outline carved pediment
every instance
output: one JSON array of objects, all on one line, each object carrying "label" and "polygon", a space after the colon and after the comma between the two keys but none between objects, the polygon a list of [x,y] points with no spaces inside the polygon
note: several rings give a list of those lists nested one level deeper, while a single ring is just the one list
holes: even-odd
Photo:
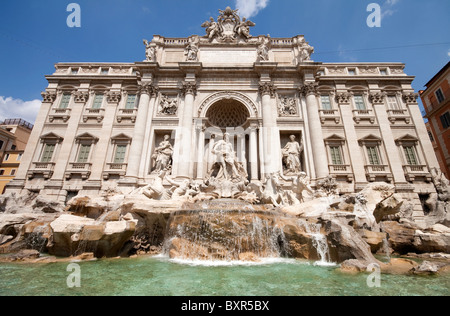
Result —
[{"label": "carved pediment", "polygon": [[123,133],[119,133],[121,134],[116,135],[110,138],[113,143],[131,143],[132,137],[129,136]]},{"label": "carved pediment", "polygon": [[52,132],[50,132],[45,134],[40,137],[42,143],[43,142],[51,142],[60,143],[62,142],[64,138]]},{"label": "carved pediment", "polygon": [[412,135],[408,134],[405,135],[395,140],[396,144],[402,146],[400,145],[411,144],[415,145],[419,140],[418,138]]},{"label": "carved pediment", "polygon": [[81,134],[79,135],[75,138],[77,142],[86,141],[88,141],[94,143],[98,142],[99,138],[91,134],[86,132],[86,133]]},{"label": "carved pediment", "polygon": [[382,143],[382,139],[379,137],[372,134],[369,135],[365,137],[360,139],[359,141],[360,145],[376,144],[378,145]]}]

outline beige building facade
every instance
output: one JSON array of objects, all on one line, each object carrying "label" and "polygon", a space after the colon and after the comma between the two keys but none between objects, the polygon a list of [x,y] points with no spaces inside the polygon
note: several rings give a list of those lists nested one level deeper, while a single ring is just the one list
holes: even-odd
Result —
[{"label": "beige building facade", "polygon": [[76,194],[96,194],[109,188],[128,192],[153,181],[161,169],[169,171],[173,178],[204,181],[214,161],[211,149],[227,132],[237,157],[246,170],[249,182],[259,182],[272,173],[287,173],[290,168],[286,153],[291,143],[298,143],[298,168],[310,178],[313,187],[318,180],[331,176],[337,180],[341,193],[360,191],[368,182],[383,181],[395,184],[397,191],[408,198],[417,200],[417,217],[423,215],[418,198],[434,192],[430,171],[439,166],[418,106],[417,95],[410,84],[415,79],[404,72],[405,65],[400,63],[324,63],[312,60],[314,50],[302,36],[287,38],[254,37],[250,35],[251,21],[243,24],[236,12],[225,10],[216,21],[205,22],[206,36],[192,36],[188,38],[167,38],[155,35],[152,41],[145,41],[146,61],[130,63],[57,63],[55,73],[46,77],[50,84],[42,94],[43,102],[16,178],[7,189],[12,191],[31,190],[63,200]]}]

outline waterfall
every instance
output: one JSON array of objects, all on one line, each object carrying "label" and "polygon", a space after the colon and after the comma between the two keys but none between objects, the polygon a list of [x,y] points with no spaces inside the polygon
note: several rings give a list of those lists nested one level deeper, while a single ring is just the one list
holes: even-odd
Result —
[{"label": "waterfall", "polygon": [[[326,237],[321,232],[321,225],[303,220],[260,206],[250,206],[234,200],[228,204],[220,201],[203,202],[199,205],[192,207],[186,207],[182,210],[172,213],[168,222],[162,251],[171,258],[179,260],[211,262],[258,261],[262,259],[273,259],[288,258],[293,256],[294,247],[302,250],[307,259],[311,254],[314,258],[318,258],[317,265],[331,265],[329,250]],[[292,242],[296,243],[293,247]]]},{"label": "waterfall", "polygon": [[326,237],[321,231],[322,225],[314,223],[309,223],[305,221],[301,221],[301,225],[305,228],[306,232],[311,235],[313,246],[316,250],[320,260],[315,262],[315,265],[326,266],[335,265],[330,259],[329,249]]},{"label": "waterfall", "polygon": [[279,258],[286,252],[286,242],[282,229],[273,223],[272,215],[245,211],[202,210],[200,211],[180,211],[172,214],[168,227],[168,232],[164,246],[164,252],[174,257],[185,259],[199,259],[208,261],[219,260],[231,261],[240,260],[254,260],[258,258]]}]

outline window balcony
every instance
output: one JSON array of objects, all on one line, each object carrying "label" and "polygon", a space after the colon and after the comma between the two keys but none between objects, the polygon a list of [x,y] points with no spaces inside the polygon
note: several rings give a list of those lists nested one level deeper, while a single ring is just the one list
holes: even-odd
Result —
[{"label": "window balcony", "polygon": [[363,110],[353,110],[353,116],[354,120],[358,125],[362,120],[366,120],[370,121],[371,124],[374,124],[375,120],[375,115],[374,115],[372,110],[370,109],[365,109]]},{"label": "window balcony", "polygon": [[91,169],[92,165],[91,163],[69,163],[69,168],[67,169],[65,174],[66,180],[70,180],[74,175],[80,175],[83,180],[84,180],[88,179],[91,173]]},{"label": "window balcony", "polygon": [[337,109],[330,109],[326,110],[322,109],[320,111],[319,109],[319,114],[322,125],[323,123],[324,125],[327,120],[334,120],[336,124],[339,124],[341,119],[341,118]]},{"label": "window balcony", "polygon": [[127,167],[128,164],[126,163],[107,163],[106,166],[107,166],[103,173],[103,176],[104,180],[108,180],[111,176],[115,176],[122,177],[126,175]]},{"label": "window balcony", "polygon": [[388,182],[392,182],[393,178],[392,174],[388,165],[366,165],[365,168],[367,180],[370,182],[380,181],[383,180]]},{"label": "window balcony", "polygon": [[432,181],[432,177],[430,173],[429,173],[426,165],[404,165],[403,168],[407,181],[412,182],[419,178],[423,179],[427,182],[428,182]]},{"label": "window balcony", "polygon": [[405,109],[389,109],[388,111],[387,109],[388,117],[389,121],[393,124],[398,120],[404,120],[406,124],[410,124],[411,120],[410,116],[408,115],[408,111]]},{"label": "window balcony", "polygon": [[28,171],[27,175],[29,179],[32,179],[39,175],[40,175],[45,179],[49,179],[52,177],[54,170],[55,166],[55,162],[33,162],[32,164],[32,168]]},{"label": "window balcony", "polygon": [[333,165],[329,165],[329,171],[330,175],[336,178],[346,178],[347,182],[352,182],[354,178],[351,166],[349,165],[335,165],[331,164]]},{"label": "window balcony", "polygon": [[117,122],[120,123],[124,120],[131,120],[132,123],[135,123],[138,109],[136,108],[132,108],[134,109],[119,109],[119,113],[117,116]]},{"label": "window balcony", "polygon": [[101,123],[103,121],[105,114],[105,109],[101,108],[96,109],[90,108],[91,109],[86,109],[83,115],[83,122],[86,123],[90,120],[95,120],[99,123]]},{"label": "window balcony", "polygon": [[56,120],[62,120],[65,124],[70,118],[72,109],[68,108],[53,108],[49,117],[49,122],[53,122]]}]

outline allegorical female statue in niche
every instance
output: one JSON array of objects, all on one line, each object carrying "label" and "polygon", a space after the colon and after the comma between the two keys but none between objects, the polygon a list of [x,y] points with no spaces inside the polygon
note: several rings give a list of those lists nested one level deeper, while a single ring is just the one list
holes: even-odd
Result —
[{"label": "allegorical female statue in niche", "polygon": [[301,158],[304,148],[303,144],[296,141],[296,136],[291,134],[290,140],[282,150],[283,161],[284,169],[284,174],[288,175],[297,174],[302,171]]},{"label": "allegorical female statue in niche", "polygon": [[164,170],[167,171],[171,169],[171,164],[173,153],[173,148],[169,140],[170,139],[170,135],[165,135],[163,140],[155,150],[155,152],[151,158],[155,159],[153,174],[156,174]]}]

